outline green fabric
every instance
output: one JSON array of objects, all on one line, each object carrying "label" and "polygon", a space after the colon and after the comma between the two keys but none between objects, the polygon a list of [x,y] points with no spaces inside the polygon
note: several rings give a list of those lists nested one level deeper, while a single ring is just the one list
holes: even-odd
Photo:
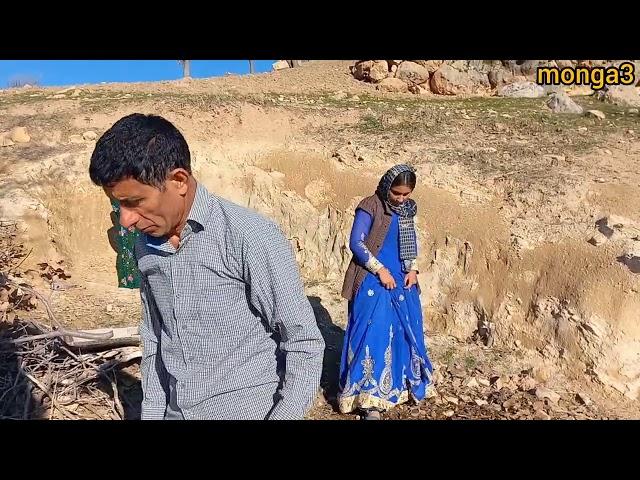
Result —
[{"label": "green fabric", "polygon": [[118,250],[116,263],[118,280],[118,286],[122,288],[139,288],[140,284],[140,275],[137,266],[134,254],[134,247],[136,240],[140,233],[133,227],[126,229],[119,224],[120,214],[120,208],[118,202],[112,201],[111,203],[117,219],[116,228],[118,228],[117,242]]}]

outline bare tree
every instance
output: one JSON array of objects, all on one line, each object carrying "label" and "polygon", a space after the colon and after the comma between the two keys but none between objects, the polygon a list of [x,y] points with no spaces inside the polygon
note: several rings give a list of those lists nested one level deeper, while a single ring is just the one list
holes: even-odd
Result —
[{"label": "bare tree", "polygon": [[191,60],[179,60],[179,63],[182,65],[183,69],[183,78],[191,78],[191,74],[190,69]]},{"label": "bare tree", "polygon": [[33,87],[39,85],[39,80],[33,76],[29,75],[14,75],[8,80],[7,84],[8,88],[20,88],[28,85]]}]

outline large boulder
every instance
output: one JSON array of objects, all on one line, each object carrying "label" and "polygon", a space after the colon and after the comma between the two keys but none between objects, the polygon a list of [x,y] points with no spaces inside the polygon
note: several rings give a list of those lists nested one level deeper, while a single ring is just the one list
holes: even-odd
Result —
[{"label": "large boulder", "polygon": [[516,98],[538,98],[545,95],[544,88],[532,82],[519,82],[509,84],[498,88],[498,96]]},{"label": "large boulder", "polygon": [[428,82],[430,78],[429,70],[426,67],[414,62],[406,61],[399,65],[395,75],[398,79],[402,80],[409,84],[420,85]]},{"label": "large boulder", "polygon": [[384,79],[377,84],[376,88],[382,91],[400,93],[405,93],[408,91],[408,87],[407,83],[402,80],[398,78],[393,78],[389,77]]},{"label": "large boulder", "polygon": [[441,95],[454,95],[467,92],[469,91],[472,85],[471,79],[467,73],[461,72],[448,65],[442,65],[433,75],[430,82],[431,92]]},{"label": "large boulder", "polygon": [[553,112],[560,113],[564,113],[583,114],[583,108],[574,102],[567,94],[562,91],[557,92],[552,94],[548,100],[547,105]]}]

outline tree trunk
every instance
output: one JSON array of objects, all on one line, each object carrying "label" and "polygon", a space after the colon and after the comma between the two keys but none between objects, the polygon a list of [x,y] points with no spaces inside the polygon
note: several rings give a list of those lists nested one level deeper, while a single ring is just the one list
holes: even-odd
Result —
[{"label": "tree trunk", "polygon": [[183,78],[191,78],[190,65],[191,60],[182,60],[183,68]]}]

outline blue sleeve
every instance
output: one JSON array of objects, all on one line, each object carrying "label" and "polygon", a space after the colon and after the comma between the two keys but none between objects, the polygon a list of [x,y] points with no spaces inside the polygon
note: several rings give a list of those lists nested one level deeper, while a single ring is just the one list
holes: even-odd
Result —
[{"label": "blue sleeve", "polygon": [[369,235],[373,220],[370,214],[361,209],[357,209],[351,233],[349,245],[357,263],[373,273],[375,273],[384,266],[370,253],[364,242]]}]

